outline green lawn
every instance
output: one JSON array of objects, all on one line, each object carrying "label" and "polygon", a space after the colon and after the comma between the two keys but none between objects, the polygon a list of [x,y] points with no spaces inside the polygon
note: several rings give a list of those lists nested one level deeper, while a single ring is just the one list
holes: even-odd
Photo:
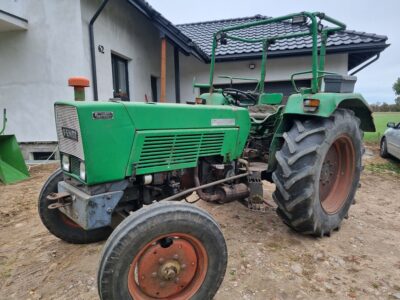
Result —
[{"label": "green lawn", "polygon": [[367,132],[365,133],[364,140],[365,141],[369,143],[378,143],[385,130],[387,129],[387,126],[386,126],[388,122],[395,122],[396,124],[400,122],[400,112],[378,112],[373,114],[375,124],[376,128],[376,132],[371,133]]}]

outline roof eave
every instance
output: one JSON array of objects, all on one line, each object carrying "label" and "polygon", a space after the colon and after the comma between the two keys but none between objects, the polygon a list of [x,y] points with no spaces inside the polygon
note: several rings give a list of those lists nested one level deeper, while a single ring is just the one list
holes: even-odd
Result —
[{"label": "roof eave", "polygon": [[136,8],[149,19],[160,32],[166,36],[168,40],[178,47],[179,47],[182,53],[186,55],[193,55],[202,61],[206,63],[209,59],[206,53],[205,53],[198,47],[192,41],[192,40],[185,35],[174,25],[166,19],[159,13],[143,1],[141,0],[126,0]]},{"label": "roof eave", "polygon": [[[383,42],[378,43],[374,43],[351,45],[331,46],[327,48],[327,54],[343,53],[364,52],[381,52],[386,49],[390,45]],[[216,62],[225,62],[242,60],[261,59],[262,53],[258,52],[256,53],[251,53],[233,54],[220,56],[216,55]],[[269,58],[278,58],[292,56],[302,56],[311,54],[311,48],[305,48],[303,49],[295,49],[285,50],[271,51],[267,54]]]}]

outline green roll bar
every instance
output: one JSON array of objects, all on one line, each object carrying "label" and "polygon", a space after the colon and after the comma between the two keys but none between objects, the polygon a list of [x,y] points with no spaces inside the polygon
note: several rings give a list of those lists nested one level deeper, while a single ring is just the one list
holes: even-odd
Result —
[{"label": "green roll bar", "polygon": [[[296,73],[297,75],[312,73],[310,93],[317,93],[320,89],[322,78],[324,74],[326,51],[326,45],[328,36],[338,31],[346,29],[346,25],[343,23],[322,13],[318,12],[311,13],[309,12],[301,12],[280,17],[267,19],[248,23],[224,28],[213,34],[213,40],[210,67],[210,73],[208,86],[211,94],[213,91],[213,86],[216,57],[216,50],[218,46],[218,42],[221,38],[248,43],[263,43],[263,50],[260,80],[258,86],[260,93],[264,91],[264,86],[266,71],[267,52],[269,46],[278,40],[288,39],[308,36],[312,36],[312,70],[306,72]],[[283,34],[253,39],[248,39],[228,34],[233,31],[274,23],[290,20],[300,16],[304,17],[311,22],[308,30],[289,34]],[[330,23],[334,27],[326,27],[322,25],[322,20]],[[321,45],[318,54],[318,35],[321,34]],[[292,77],[293,84],[293,76]]]}]

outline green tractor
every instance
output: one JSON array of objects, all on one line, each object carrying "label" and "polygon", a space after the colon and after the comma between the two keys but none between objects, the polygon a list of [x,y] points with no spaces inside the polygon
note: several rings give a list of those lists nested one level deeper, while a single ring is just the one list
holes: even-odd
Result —
[{"label": "green tractor", "polygon": [[[55,113],[62,167],[52,175],[45,184],[39,198],[39,214],[44,224],[52,234],[69,243],[89,243],[107,239],[101,258],[98,274],[98,291],[101,299],[212,299],[224,278],[227,262],[227,250],[224,238],[218,225],[208,213],[194,206],[181,202],[194,192],[203,200],[220,204],[240,200],[253,209],[263,209],[263,179],[275,183],[276,187],[273,197],[277,205],[277,212],[284,223],[297,232],[321,237],[326,236],[339,229],[342,221],[347,215],[358,187],[362,168],[363,131],[375,131],[371,111],[361,95],[353,93],[354,78],[324,71],[327,38],[333,33],[345,29],[345,25],[321,13],[302,13],[273,18],[223,29],[214,34],[209,83],[194,86],[210,90],[191,104],[137,103],[116,101],[106,102],[56,102]],[[294,74],[291,79],[296,93],[289,97],[286,106],[282,105],[282,94],[264,93],[265,69],[268,47],[277,41],[308,36],[312,39],[312,70]],[[261,75],[255,91],[244,91],[231,88],[217,89],[213,85],[216,48],[230,40],[248,43],[262,43],[263,49]],[[251,39],[245,39],[233,34],[247,28],[287,21],[303,17],[307,25],[303,31]],[[312,86],[298,88],[294,77],[309,74]],[[82,98],[82,90],[87,83],[78,82],[77,98]]]}]

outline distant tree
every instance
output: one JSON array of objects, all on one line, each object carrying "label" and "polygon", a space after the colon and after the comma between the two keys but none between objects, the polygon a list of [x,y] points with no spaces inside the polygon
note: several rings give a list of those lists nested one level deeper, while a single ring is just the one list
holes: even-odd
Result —
[{"label": "distant tree", "polygon": [[[400,96],[400,78],[398,78],[396,82],[393,85],[393,91],[395,92],[396,96],[399,96]],[[398,98],[396,100],[400,98],[398,97]]]},{"label": "distant tree", "polygon": [[398,96],[397,98],[396,96],[395,102],[397,106],[400,106],[400,96]]}]

